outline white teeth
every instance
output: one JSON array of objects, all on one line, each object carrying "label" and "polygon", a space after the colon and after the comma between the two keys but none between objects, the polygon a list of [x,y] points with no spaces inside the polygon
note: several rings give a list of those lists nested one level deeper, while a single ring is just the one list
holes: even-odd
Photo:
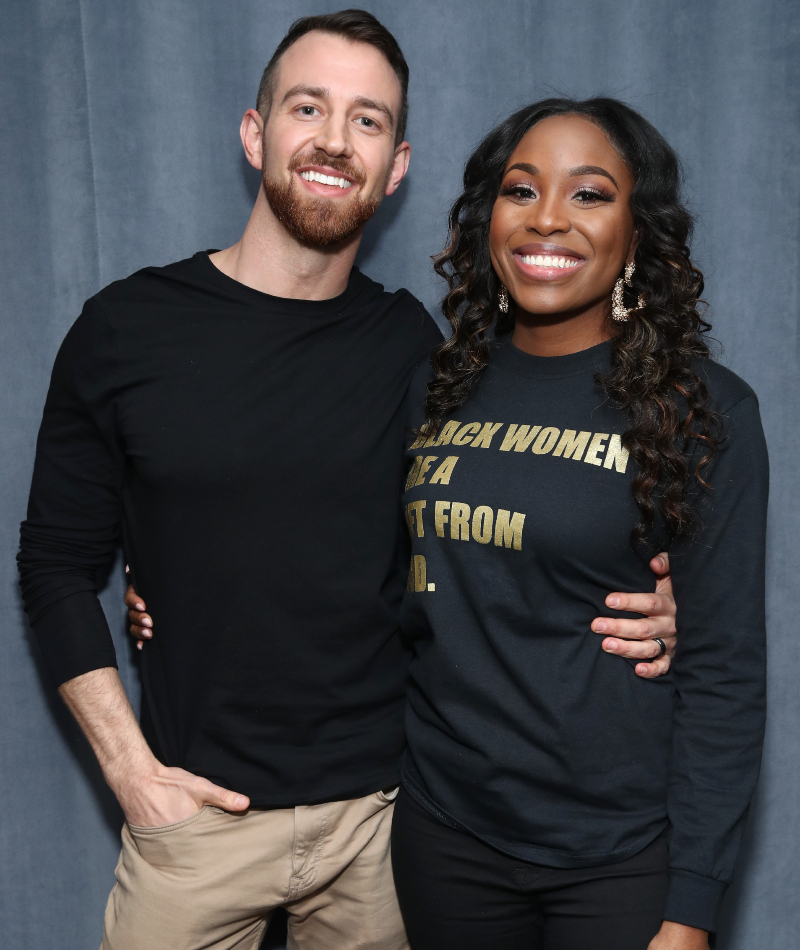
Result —
[{"label": "white teeth", "polygon": [[555,267],[562,268],[571,268],[578,265],[581,261],[570,258],[560,258],[542,255],[529,255],[527,256],[522,256],[522,260],[526,265],[533,266]]},{"label": "white teeth", "polygon": [[311,181],[315,181],[326,185],[330,185],[345,189],[351,187],[353,183],[344,178],[326,175],[313,171],[304,171],[299,174],[304,180]]}]

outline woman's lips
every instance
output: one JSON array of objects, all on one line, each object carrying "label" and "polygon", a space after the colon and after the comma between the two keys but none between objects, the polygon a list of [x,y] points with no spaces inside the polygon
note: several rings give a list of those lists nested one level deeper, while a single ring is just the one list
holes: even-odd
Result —
[{"label": "woman's lips", "polygon": [[586,263],[585,259],[556,253],[526,253],[514,252],[512,256],[517,267],[525,277],[538,280],[558,280],[574,273]]}]

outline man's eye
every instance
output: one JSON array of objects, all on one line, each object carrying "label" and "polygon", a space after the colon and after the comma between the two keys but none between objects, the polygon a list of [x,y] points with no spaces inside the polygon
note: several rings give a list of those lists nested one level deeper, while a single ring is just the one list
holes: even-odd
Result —
[{"label": "man's eye", "polygon": [[358,120],[364,127],[368,128],[372,128],[377,127],[377,123],[372,119],[368,117],[362,116]]},{"label": "man's eye", "polygon": [[316,107],[310,106],[311,105],[300,106],[300,111],[302,115],[308,116],[312,116],[317,111]]}]

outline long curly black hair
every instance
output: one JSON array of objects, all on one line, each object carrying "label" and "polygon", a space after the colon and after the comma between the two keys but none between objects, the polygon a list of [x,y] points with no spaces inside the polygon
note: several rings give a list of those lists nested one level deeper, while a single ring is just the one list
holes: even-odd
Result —
[{"label": "long curly black hair", "polygon": [[436,272],[446,280],[449,288],[441,308],[452,328],[452,336],[435,350],[432,359],[434,378],[428,385],[424,429],[429,435],[438,430],[444,418],[464,403],[490,359],[490,330],[494,326],[496,336],[510,332],[514,325],[513,304],[508,315],[498,312],[499,282],[489,258],[490,219],[507,163],[522,137],[537,123],[551,116],[578,115],[598,124],[622,157],[636,182],[629,202],[639,240],[631,289],[626,289],[626,305],[633,307],[641,294],[646,306],[635,311],[613,339],[611,371],[597,381],[628,415],[629,426],[621,439],[638,465],[631,488],[642,519],[632,532],[632,542],[645,541],[652,530],[658,505],[671,538],[686,534],[695,521],[689,497],[690,477],[688,458],[690,445],[699,440],[705,450],[692,475],[708,488],[699,471],[712,460],[719,441],[720,419],[709,406],[707,389],[692,365],[710,355],[704,336],[711,328],[702,313],[703,275],[691,262],[688,247],[693,222],[680,197],[681,172],[677,156],[657,130],[638,113],[617,99],[601,97],[580,101],[562,97],[539,101],[516,112],[487,135],[468,160],[464,174],[464,191],[450,210],[448,247],[434,258]]}]

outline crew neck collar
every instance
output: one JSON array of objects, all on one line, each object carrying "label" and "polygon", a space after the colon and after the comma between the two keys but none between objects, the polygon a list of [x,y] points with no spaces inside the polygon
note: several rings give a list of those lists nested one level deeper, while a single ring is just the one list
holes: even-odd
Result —
[{"label": "crew neck collar", "polygon": [[203,277],[225,294],[251,306],[255,305],[266,309],[324,315],[333,312],[338,312],[353,301],[369,282],[355,266],[351,270],[345,290],[335,297],[318,300],[275,296],[253,288],[234,279],[223,272],[210,260],[210,255],[218,250],[213,248],[195,253],[194,259]]},{"label": "crew neck collar", "polygon": [[507,369],[515,373],[532,378],[560,378],[596,372],[607,372],[610,367],[612,340],[608,340],[589,348],[568,355],[545,357],[526,353],[514,345],[509,334],[494,340],[493,346],[495,359]]}]

